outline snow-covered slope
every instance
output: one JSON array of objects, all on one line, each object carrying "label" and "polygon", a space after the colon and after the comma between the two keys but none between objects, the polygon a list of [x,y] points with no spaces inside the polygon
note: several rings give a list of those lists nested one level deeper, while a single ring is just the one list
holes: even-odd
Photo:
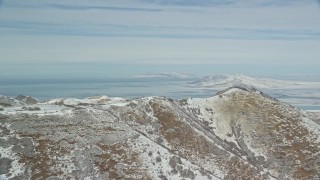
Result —
[{"label": "snow-covered slope", "polygon": [[316,115],[307,113],[273,98],[253,88],[242,86],[239,86],[225,90],[210,98],[202,99],[183,99],[178,101],[162,97],[151,97],[135,99],[110,98],[105,96],[82,99],[57,99],[33,105],[39,107],[40,111],[30,111],[20,105],[6,106],[0,113],[0,154],[1,169],[0,179],[14,178],[19,179],[317,179],[320,175],[320,125]]},{"label": "snow-covered slope", "polygon": [[279,88],[284,89],[305,88],[315,87],[320,87],[320,83],[318,82],[313,82],[291,81],[287,81],[268,78],[261,78],[251,77],[239,74],[237,75],[231,75],[219,74],[217,75],[209,75],[199,79],[191,83],[192,86],[205,88],[222,89],[220,90],[225,89],[229,87],[245,84],[245,85],[255,87],[261,89],[275,89]]}]

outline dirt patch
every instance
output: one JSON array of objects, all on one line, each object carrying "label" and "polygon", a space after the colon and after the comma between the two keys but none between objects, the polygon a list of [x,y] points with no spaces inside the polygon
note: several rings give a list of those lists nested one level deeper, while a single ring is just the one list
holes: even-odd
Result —
[{"label": "dirt patch", "polygon": [[35,153],[34,153],[33,157],[27,156],[24,154],[18,154],[20,157],[19,163],[25,164],[27,168],[30,168],[30,179],[32,180],[41,179],[45,179],[53,176],[57,176],[62,174],[62,172],[58,170],[55,170],[53,167],[58,163],[56,157],[60,157],[66,154],[70,153],[70,150],[66,148],[60,147],[59,143],[58,142],[54,142],[47,139],[44,139],[41,135],[37,134],[31,135],[25,134],[21,134],[21,137],[27,137],[32,138],[32,139],[34,143],[34,149]]},{"label": "dirt patch", "polygon": [[[254,146],[263,149],[267,156],[275,158],[272,164],[277,164],[275,171],[278,171],[279,174],[286,174],[290,175],[295,179],[301,179],[303,176],[307,179],[311,179],[317,176],[317,172],[319,172],[320,162],[310,160],[314,158],[319,159],[320,157],[318,153],[320,150],[318,144],[310,140],[307,140],[306,137],[314,137],[317,135],[312,135],[302,124],[302,116],[300,112],[292,107],[278,101],[272,101],[272,99],[266,99],[257,94],[246,92],[237,92],[230,96],[230,100],[226,101],[223,107],[219,109],[223,112],[228,113],[231,118],[230,123],[233,124],[241,123],[242,127],[245,126],[249,127],[245,133],[252,134],[254,142]],[[240,115],[242,115],[244,120],[241,120]]]},{"label": "dirt patch", "polygon": [[200,136],[188,125],[179,120],[179,118],[172,112],[164,106],[159,103],[153,102],[149,102],[154,112],[155,117],[157,117],[161,126],[160,131],[161,135],[176,149],[185,151],[184,155],[189,156],[196,154],[202,158],[211,153],[213,149],[213,147],[204,137]]},{"label": "dirt patch", "polygon": [[224,177],[224,179],[235,179],[250,180],[254,179],[259,180],[263,180],[268,179],[267,175],[260,175],[258,171],[253,168],[248,164],[243,162],[244,161],[239,161],[239,159],[235,157],[232,157],[228,162],[227,160],[227,165],[225,166],[226,168],[227,176]]},{"label": "dirt patch", "polygon": [[126,119],[130,121],[133,121],[141,125],[144,125],[148,123],[148,121],[149,123],[148,118],[145,117],[145,115],[139,112],[131,111],[129,111],[123,114],[123,119]]},{"label": "dirt patch", "polygon": [[134,152],[129,148],[127,144],[117,144],[111,145],[97,144],[97,146],[104,152],[96,156],[96,159],[94,163],[101,173],[108,173],[109,179],[138,179],[151,180],[150,176],[147,174],[146,169],[144,169],[141,163],[139,158],[139,154]]}]

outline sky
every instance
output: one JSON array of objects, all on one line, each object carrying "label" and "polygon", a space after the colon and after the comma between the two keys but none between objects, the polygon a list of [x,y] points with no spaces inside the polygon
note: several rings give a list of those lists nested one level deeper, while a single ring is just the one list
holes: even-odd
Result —
[{"label": "sky", "polygon": [[[64,71],[76,64],[89,64],[126,66],[123,70],[130,70],[130,66],[148,66],[151,72],[153,66],[163,66],[164,70],[169,67],[189,66],[185,71],[192,71],[192,66],[199,67],[197,71],[201,71],[201,67],[211,67],[248,65],[248,68],[259,66],[260,68],[269,67],[268,71],[272,71],[275,66],[284,67],[295,66],[289,73],[294,73],[298,67],[304,68],[303,72],[307,73],[310,67],[313,74],[320,66],[320,9],[317,0],[27,0],[0,0],[0,75],[4,76],[14,72],[14,67],[21,69],[32,66],[69,65],[60,72]],[[35,71],[39,68],[28,68],[29,72]]]}]

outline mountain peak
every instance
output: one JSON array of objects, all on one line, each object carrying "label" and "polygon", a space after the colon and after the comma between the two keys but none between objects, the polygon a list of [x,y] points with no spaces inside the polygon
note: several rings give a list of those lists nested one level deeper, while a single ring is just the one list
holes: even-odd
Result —
[{"label": "mountain peak", "polygon": [[254,92],[255,92],[259,91],[260,93],[260,91],[255,88],[255,87],[247,85],[242,83],[240,83],[233,85],[233,86],[218,92],[217,91],[217,95],[227,94],[228,93],[238,91]]},{"label": "mountain peak", "polygon": [[245,86],[253,87],[261,89],[268,88],[272,87],[273,88],[283,87],[284,85],[289,86],[295,85],[295,83],[293,82],[288,82],[279,80],[264,78],[260,78],[247,76],[242,74],[230,75],[223,74],[219,74],[217,75],[209,75],[199,79],[191,83],[193,85],[197,87],[209,88],[213,88],[221,90],[226,89],[229,87],[240,86],[247,85]]},{"label": "mountain peak", "polygon": [[3,162],[1,179],[66,179],[70,177],[76,179],[149,179],[303,179],[316,179],[320,172],[318,159],[320,159],[320,126],[306,114],[299,110],[279,101],[269,98],[261,92],[252,87],[241,84],[220,92],[221,97],[184,99],[178,101],[166,98],[156,97],[132,99],[112,98],[105,96],[80,99],[67,98],[54,100],[46,103],[38,103],[40,111],[32,111],[18,107],[4,107],[0,114],[2,142],[0,162]]}]

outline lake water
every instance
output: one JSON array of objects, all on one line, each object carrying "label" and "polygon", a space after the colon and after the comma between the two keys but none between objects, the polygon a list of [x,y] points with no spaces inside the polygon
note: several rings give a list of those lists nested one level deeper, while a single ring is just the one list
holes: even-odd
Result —
[{"label": "lake water", "polygon": [[0,80],[0,94],[14,97],[18,95],[29,95],[37,98],[40,100],[46,100],[61,97],[74,97],[81,98],[99,95],[106,95],[112,97],[118,97],[133,98],[149,96],[165,96],[176,99],[191,97],[206,97],[214,95],[216,93],[210,93],[193,88],[187,87],[187,83],[191,81],[191,79],[182,79],[154,78],[149,79],[129,78],[115,78],[113,79],[108,79],[104,80],[98,79],[56,79],[40,80],[36,79],[16,80]]},{"label": "lake water", "polygon": [[[45,79],[47,80],[39,79],[0,79],[0,95],[15,97],[19,95],[27,95],[35,97],[42,101],[43,101],[55,98],[67,97],[82,98],[99,95],[105,95],[113,97],[136,98],[150,96],[164,96],[175,99],[180,99],[189,97],[200,98],[213,96],[218,91],[210,90],[206,90],[189,86],[190,81],[191,82],[195,80],[193,78],[183,79],[159,78],[112,78],[108,79]],[[306,110],[320,110],[320,97],[307,97],[306,94],[310,94],[316,90],[304,89],[306,90],[301,89],[297,90],[291,90],[289,93],[288,90],[276,90],[266,91],[266,93],[285,102],[287,102],[293,105]]]}]

